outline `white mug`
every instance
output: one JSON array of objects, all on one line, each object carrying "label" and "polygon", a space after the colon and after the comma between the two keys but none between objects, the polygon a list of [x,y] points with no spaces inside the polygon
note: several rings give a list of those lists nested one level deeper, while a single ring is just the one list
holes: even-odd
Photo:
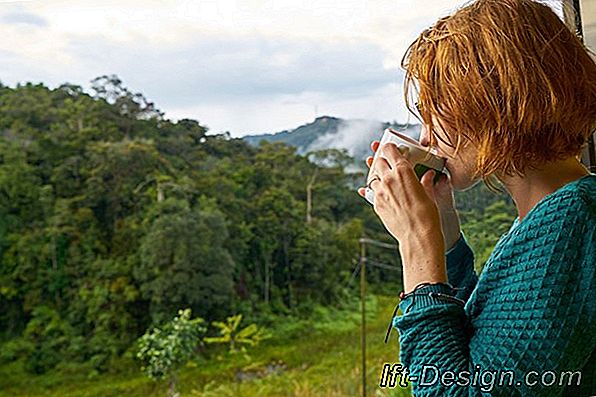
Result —
[{"label": "white mug", "polygon": [[[372,177],[371,171],[380,151],[380,147],[386,143],[391,142],[396,143],[399,148],[407,147],[409,151],[408,159],[414,166],[414,170],[419,180],[424,173],[431,169],[436,170],[436,175],[433,181],[435,184],[444,172],[445,159],[437,155],[435,150],[431,148],[422,146],[417,141],[410,137],[400,133],[391,128],[386,128],[380,142],[379,148],[376,152],[366,180],[368,182]],[[368,202],[374,205],[374,192],[367,184],[365,191],[365,197]]]}]

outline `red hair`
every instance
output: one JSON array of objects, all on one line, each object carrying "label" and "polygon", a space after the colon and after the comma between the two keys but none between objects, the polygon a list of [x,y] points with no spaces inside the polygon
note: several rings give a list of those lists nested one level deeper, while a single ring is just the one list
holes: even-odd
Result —
[{"label": "red hair", "polygon": [[[549,7],[531,0],[478,0],[437,21],[432,27],[423,31],[407,50],[401,65],[406,70],[405,85],[405,97],[408,108],[413,111],[410,98],[415,90],[421,119],[433,132],[433,118],[448,136],[447,144],[457,151],[465,142],[471,142],[478,150],[475,172],[485,180],[493,174],[520,175],[528,168],[535,168],[546,162],[579,155],[588,138],[596,127],[596,64],[580,40]],[[436,133],[430,133],[431,144],[436,144]]]}]

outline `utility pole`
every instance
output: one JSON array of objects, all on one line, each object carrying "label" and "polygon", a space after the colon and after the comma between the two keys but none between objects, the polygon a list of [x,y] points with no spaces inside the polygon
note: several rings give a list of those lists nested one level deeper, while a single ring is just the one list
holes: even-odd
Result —
[{"label": "utility pole", "polygon": [[366,244],[371,244],[380,247],[394,250],[398,249],[397,245],[385,243],[363,237],[359,239],[360,247],[360,257],[359,261],[360,267],[360,288],[361,310],[361,344],[362,366],[362,397],[366,397],[366,307],[365,303],[366,293]]},{"label": "utility pole", "polygon": [[362,361],[362,396],[366,397],[366,316],[365,300],[366,294],[366,251],[365,246],[366,242],[366,238],[359,239],[360,245],[360,288],[361,310],[361,339]]}]

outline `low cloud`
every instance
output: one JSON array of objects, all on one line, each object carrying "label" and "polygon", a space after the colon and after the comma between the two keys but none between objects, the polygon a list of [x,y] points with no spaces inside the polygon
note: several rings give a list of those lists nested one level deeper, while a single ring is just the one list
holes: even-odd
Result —
[{"label": "low cloud", "polygon": [[[383,133],[383,122],[372,120],[355,119],[353,120],[344,120],[339,127],[336,133],[323,135],[318,138],[305,150],[306,152],[328,148],[342,149],[346,149],[351,156],[358,160],[365,159],[367,155],[372,155],[370,144],[373,140],[380,140]],[[410,125],[401,132],[417,140],[419,136],[419,125]]]},{"label": "low cloud", "polygon": [[319,137],[308,147],[307,151],[312,151],[327,148],[346,149],[351,156],[355,156],[362,147],[366,147],[374,139],[378,139],[382,133],[382,122],[371,120],[346,120],[340,126],[336,134],[327,134]]}]

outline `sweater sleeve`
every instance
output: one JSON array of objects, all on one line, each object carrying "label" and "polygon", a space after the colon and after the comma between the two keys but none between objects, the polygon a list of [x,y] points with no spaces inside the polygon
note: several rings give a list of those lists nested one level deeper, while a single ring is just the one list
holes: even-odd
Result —
[{"label": "sweater sleeve", "polygon": [[[518,227],[503,243],[499,252],[493,252],[465,309],[446,285],[432,285],[420,290],[424,295],[407,297],[400,304],[402,315],[394,317],[393,324],[399,333],[401,362],[408,370],[413,393],[417,396],[479,396],[484,395],[561,396],[567,383],[559,386],[562,373],[580,371],[586,364],[595,346],[596,337],[595,304],[596,220],[593,214],[578,197],[572,197],[561,205],[554,203],[524,225]],[[552,375],[557,378],[553,386],[542,385],[541,378],[545,371],[549,373],[545,379],[550,383]],[[567,375],[566,382],[570,377],[577,382],[577,375]]]},{"label": "sweater sleeve", "polygon": [[447,275],[450,284],[455,287],[457,292],[455,296],[461,300],[466,301],[475,287],[478,279],[477,275],[474,269],[474,255],[466,240],[463,231],[455,244],[446,254]]}]

